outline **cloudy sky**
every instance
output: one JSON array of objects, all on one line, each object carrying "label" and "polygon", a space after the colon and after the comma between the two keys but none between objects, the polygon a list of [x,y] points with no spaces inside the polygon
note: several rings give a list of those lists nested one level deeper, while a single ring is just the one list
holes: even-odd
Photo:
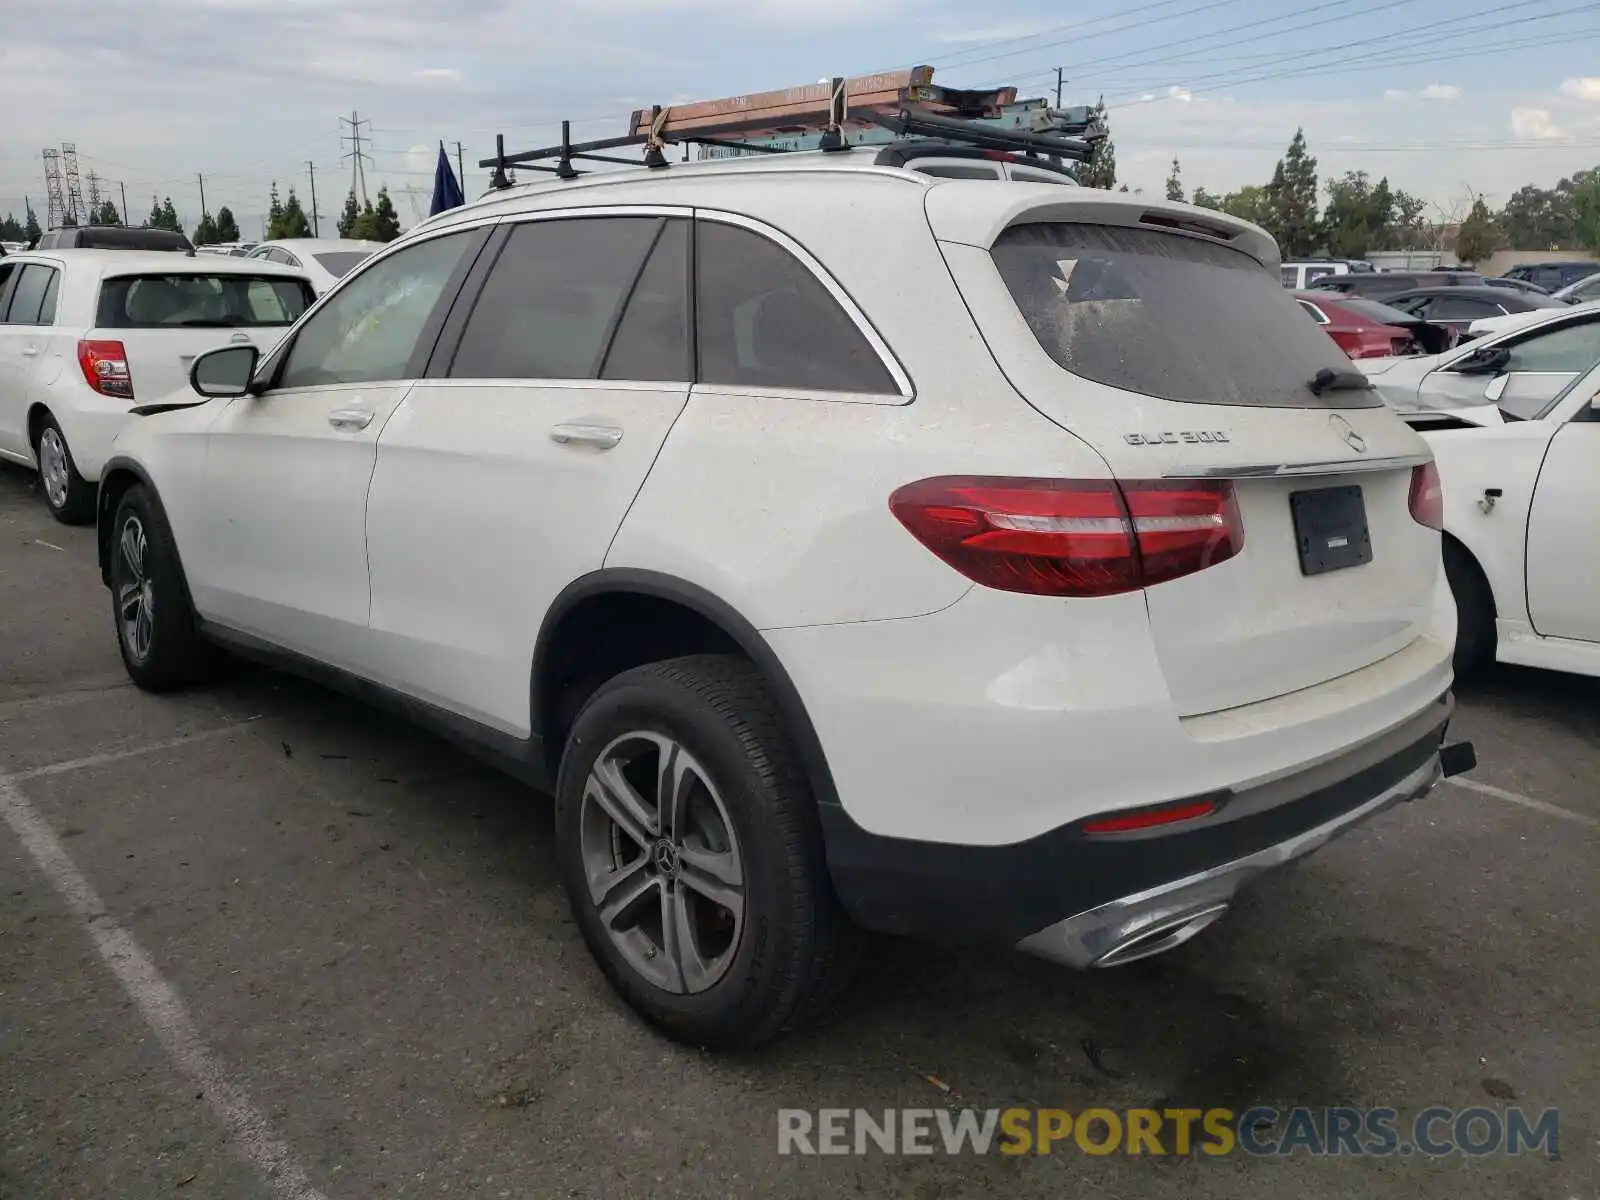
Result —
[{"label": "cloudy sky", "polygon": [[1297,126],[1303,126],[1324,173],[1365,168],[1452,211],[1474,190],[1500,202],[1525,181],[1547,186],[1575,170],[1600,164],[1600,4],[1592,0],[1158,0],[1065,0],[613,0],[139,0],[51,0],[47,10],[5,4],[0,27],[0,215],[45,206],[41,148],[71,142],[114,200],[123,184],[136,219],[148,212],[153,195],[170,196],[189,227],[199,214],[198,172],[211,210],[229,204],[254,237],[272,180],[308,196],[308,163],[315,163],[320,211],[335,213],[352,179],[339,117],[359,111],[370,144],[369,187],[387,182],[405,224],[426,201],[439,139],[466,144],[468,196],[481,192],[487,175],[472,165],[503,131],[511,148],[550,142],[563,116],[585,137],[620,134],[633,107],[754,91],[921,62],[936,66],[938,82],[966,86],[1016,84],[1024,96],[1052,94],[1057,66],[1065,68],[1067,103],[1106,97],[1123,181],[1157,191],[1175,154],[1187,185],[1221,191],[1264,180]]}]

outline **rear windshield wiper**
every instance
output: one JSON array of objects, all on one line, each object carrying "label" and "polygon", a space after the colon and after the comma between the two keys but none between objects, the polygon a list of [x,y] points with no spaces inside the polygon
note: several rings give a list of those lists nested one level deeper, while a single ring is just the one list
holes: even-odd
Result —
[{"label": "rear windshield wiper", "polygon": [[1365,374],[1356,370],[1336,370],[1324,367],[1319,370],[1306,385],[1313,395],[1320,396],[1326,392],[1352,390],[1372,390],[1374,386]]}]

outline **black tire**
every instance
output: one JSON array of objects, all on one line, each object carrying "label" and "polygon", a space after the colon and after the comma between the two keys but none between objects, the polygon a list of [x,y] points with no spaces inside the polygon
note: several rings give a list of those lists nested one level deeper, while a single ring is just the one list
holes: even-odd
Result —
[{"label": "black tire", "polygon": [[[85,480],[79,473],[64,434],[53,416],[45,412],[35,434],[34,443],[35,461],[38,467],[40,487],[48,508],[59,522],[75,526],[91,523],[95,517],[97,485]],[[45,449],[47,440],[52,438],[59,451]],[[47,478],[47,471],[60,472],[59,477]],[[51,464],[46,462],[46,453],[51,454]]]},{"label": "black tire", "polygon": [[[110,572],[112,613],[119,647],[128,675],[139,688],[153,692],[167,692],[214,677],[226,658],[222,651],[200,636],[168,521],[158,501],[144,485],[134,485],[123,495],[114,515],[110,533]],[[125,616],[131,585],[142,590],[141,601],[147,604],[144,640],[136,635]],[[125,538],[137,544],[142,533],[142,555],[125,548]]]},{"label": "black tire", "polygon": [[[559,860],[576,921],[601,970],[625,1001],[648,1022],[677,1041],[712,1050],[751,1049],[806,1021],[835,994],[845,976],[843,951],[855,940],[828,880],[820,827],[809,786],[764,682],[750,663],[728,656],[705,655],[679,658],[630,670],[603,684],[578,713],[565,748],[558,780],[555,817]],[[720,796],[746,880],[742,928],[726,952],[726,972],[702,991],[669,990],[640,971],[608,933],[589,885],[584,845],[585,795],[591,773],[606,748],[639,731],[671,739],[696,760]],[[673,884],[653,857],[645,869],[661,881],[663,892],[647,894],[638,911],[663,917]]]},{"label": "black tire", "polygon": [[1495,606],[1491,590],[1481,569],[1469,553],[1455,542],[1446,540],[1443,546],[1443,563],[1457,609],[1458,629],[1454,658],[1454,670],[1457,678],[1468,678],[1482,670],[1494,660],[1497,642]]}]

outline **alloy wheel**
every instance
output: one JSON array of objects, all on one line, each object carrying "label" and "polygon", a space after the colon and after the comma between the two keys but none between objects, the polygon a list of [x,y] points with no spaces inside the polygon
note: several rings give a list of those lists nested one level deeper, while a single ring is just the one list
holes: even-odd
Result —
[{"label": "alloy wheel", "polygon": [[153,588],[145,566],[147,543],[144,527],[138,515],[128,515],[122,526],[118,543],[117,600],[120,630],[126,650],[135,661],[142,663],[148,658],[153,638]]}]

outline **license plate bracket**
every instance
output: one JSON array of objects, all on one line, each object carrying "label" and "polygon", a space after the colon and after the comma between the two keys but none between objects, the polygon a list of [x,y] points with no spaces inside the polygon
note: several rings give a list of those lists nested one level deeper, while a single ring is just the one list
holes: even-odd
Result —
[{"label": "license plate bracket", "polygon": [[1370,563],[1373,556],[1363,492],[1360,486],[1342,486],[1292,492],[1289,498],[1302,575],[1311,576]]}]

